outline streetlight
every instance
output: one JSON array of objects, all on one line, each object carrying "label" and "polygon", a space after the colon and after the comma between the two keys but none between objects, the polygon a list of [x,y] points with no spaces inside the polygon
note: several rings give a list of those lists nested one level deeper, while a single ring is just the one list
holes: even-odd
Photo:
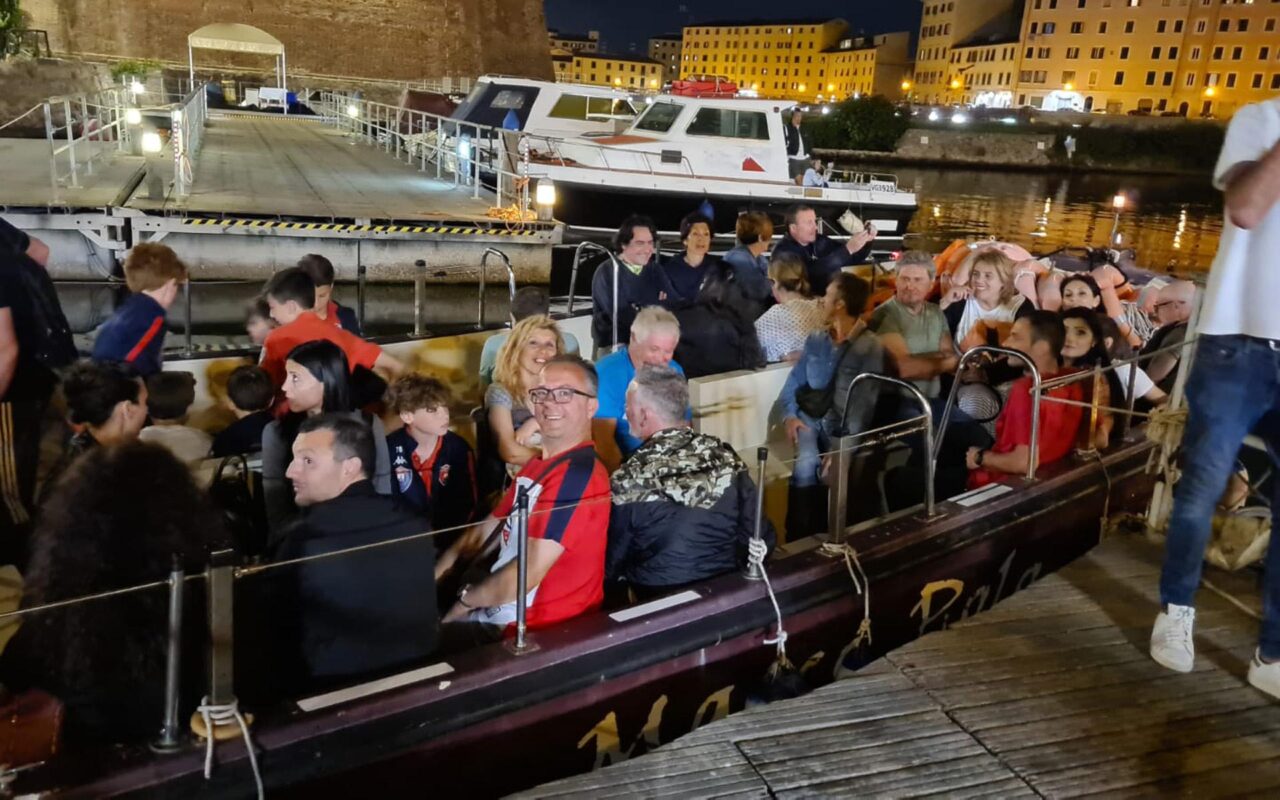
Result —
[{"label": "streetlight", "polygon": [[553,181],[546,177],[539,177],[535,185],[535,204],[537,208],[537,215],[539,220],[547,221],[552,218],[552,210],[556,200],[556,189]]},{"label": "streetlight", "polygon": [[1208,86],[1204,91],[1204,96],[1208,98],[1213,98],[1216,94],[1216,88],[1213,86]]}]

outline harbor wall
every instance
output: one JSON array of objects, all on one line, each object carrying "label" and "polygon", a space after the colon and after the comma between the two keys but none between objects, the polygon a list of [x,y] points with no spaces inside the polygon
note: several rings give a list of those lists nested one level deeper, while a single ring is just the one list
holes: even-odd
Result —
[{"label": "harbor wall", "polygon": [[[187,61],[187,34],[210,23],[242,23],[261,28],[284,43],[289,69],[319,76],[349,76],[414,81],[444,77],[474,76],[488,72],[552,79],[543,3],[535,0],[272,0],[24,0],[23,7],[33,28],[46,30],[54,53],[156,60],[168,63]],[[271,67],[272,57],[197,50],[197,64],[227,67]]]}]

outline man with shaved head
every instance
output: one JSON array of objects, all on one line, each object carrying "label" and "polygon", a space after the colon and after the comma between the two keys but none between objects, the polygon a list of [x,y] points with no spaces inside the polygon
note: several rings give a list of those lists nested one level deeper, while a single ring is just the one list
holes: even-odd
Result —
[{"label": "man with shaved head", "polygon": [[[1214,174],[1214,185],[1224,192],[1226,218],[1217,256],[1211,269],[1198,325],[1195,360],[1185,387],[1189,413],[1182,441],[1181,476],[1176,484],[1160,584],[1161,607],[1151,634],[1150,652],[1153,660],[1174,671],[1191,672],[1195,667],[1193,632],[1195,616],[1194,602],[1216,505],[1233,473],[1242,440],[1252,431],[1265,439],[1272,454],[1280,450],[1280,316],[1275,305],[1280,293],[1280,100],[1279,96],[1239,109],[1231,120]],[[1248,683],[1272,697],[1280,700],[1280,545],[1273,536],[1263,571],[1261,635],[1248,670]],[[1192,287],[1180,282],[1163,289],[1156,306],[1162,324],[1185,324],[1195,299]],[[1272,532],[1280,530],[1280,491],[1276,489],[1272,499]]]},{"label": "man with shaved head", "polygon": [[[1187,333],[1188,323],[1196,297],[1196,285],[1187,280],[1176,280],[1160,289],[1154,307],[1159,327],[1141,351],[1144,355],[1184,343]],[[1158,355],[1151,359],[1146,368],[1148,375],[1166,395],[1172,391],[1182,350],[1175,350]]]}]

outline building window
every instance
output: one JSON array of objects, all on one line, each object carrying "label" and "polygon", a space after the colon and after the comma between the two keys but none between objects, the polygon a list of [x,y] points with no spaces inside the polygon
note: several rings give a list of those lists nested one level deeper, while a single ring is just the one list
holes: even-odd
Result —
[{"label": "building window", "polygon": [[1038,58],[1046,58],[1046,59],[1051,57],[1051,48],[1044,47],[1046,48],[1039,48],[1037,55]]},{"label": "building window", "polygon": [[1224,52],[1224,48],[1222,46],[1218,46],[1213,49],[1212,56],[1212,60],[1222,60]]},{"label": "building window", "polygon": [[1228,73],[1226,77],[1226,88],[1234,88],[1236,85],[1237,73]]},{"label": "building window", "polygon": [[1261,89],[1263,85],[1264,74],[1260,73],[1255,73],[1253,76],[1251,88],[1256,89]]},{"label": "building window", "polygon": [[1200,59],[1201,51],[1199,47],[1193,47],[1190,53],[1190,60],[1194,61],[1198,61]]},{"label": "building window", "polygon": [[1173,29],[1174,33],[1182,33],[1184,28],[1184,21],[1179,19],[1174,21],[1174,27]]},{"label": "building window", "polygon": [[1157,33],[1166,33],[1167,20],[1159,20],[1157,23]]},{"label": "building window", "polygon": [[1203,34],[1206,30],[1207,24],[1205,20],[1198,20],[1196,26],[1196,34]]},{"label": "building window", "polygon": [[1114,83],[1117,87],[1123,85],[1124,81],[1125,73],[1122,71],[1116,71],[1114,77]]},{"label": "building window", "polygon": [[1264,26],[1264,32],[1271,32],[1275,31],[1276,25],[1276,18],[1270,18],[1265,21]]},{"label": "building window", "polygon": [[1108,24],[1105,20],[1098,23],[1098,33],[1103,34],[1107,33]]},{"label": "building window", "polygon": [[1124,33],[1129,34],[1134,32],[1135,22],[1131,20],[1125,23]]},{"label": "building window", "polygon": [[1248,29],[1248,19],[1242,18],[1237,21],[1237,32],[1246,32]]},{"label": "building window", "polygon": [[1038,34],[1038,22],[1032,22],[1030,26],[1030,34],[1034,36]]},{"label": "building window", "polygon": [[1274,73],[1271,78],[1270,89],[1275,90],[1280,90],[1280,73]]},{"label": "building window", "polygon": [[1151,58],[1154,60],[1160,59],[1162,48],[1158,46],[1152,48],[1151,54]]},{"label": "building window", "polygon": [[1064,70],[1062,73],[1061,83],[1066,84],[1076,82],[1076,72],[1073,70]]},{"label": "building window", "polygon": [[1269,58],[1269,48],[1266,46],[1260,47],[1258,59],[1264,61]]},{"label": "building window", "polygon": [[1042,32],[1046,35],[1048,35],[1056,33],[1056,23],[1052,22],[1046,22],[1043,26]]},{"label": "building window", "polygon": [[1027,47],[1025,57],[1029,59],[1034,58],[1035,48],[1031,47]]},{"label": "building window", "polygon": [[1155,85],[1156,81],[1157,73],[1154,71],[1147,71],[1145,85],[1150,86]]},{"label": "building window", "polygon": [[1067,48],[1066,57],[1073,60],[1078,59],[1080,51],[1078,47],[1070,47],[1072,48]]},{"label": "building window", "polygon": [[1121,60],[1127,60],[1129,56],[1129,47],[1122,47],[1120,50],[1120,54],[1119,56]]},{"label": "building window", "polygon": [[1099,74],[1097,70],[1093,71],[1090,71],[1088,81],[1088,86],[1093,86],[1097,84],[1099,78]]},{"label": "building window", "polygon": [[1083,22],[1072,22],[1071,25],[1070,32],[1073,34],[1081,34],[1083,31]]},{"label": "building window", "polygon": [[1243,53],[1243,47],[1234,47],[1232,53],[1232,60],[1236,61],[1241,60]]},{"label": "building window", "polygon": [[1091,49],[1091,59],[1102,59],[1105,55],[1105,48],[1101,47],[1095,47]]},{"label": "building window", "polygon": [[1188,73],[1186,76],[1185,85],[1189,88],[1195,86],[1196,80],[1196,73]]},{"label": "building window", "polygon": [[1229,19],[1223,19],[1219,21],[1219,32],[1229,32],[1230,21]]},{"label": "building window", "polygon": [[1179,48],[1175,46],[1169,48],[1168,55],[1169,60],[1176,60],[1178,56]]}]

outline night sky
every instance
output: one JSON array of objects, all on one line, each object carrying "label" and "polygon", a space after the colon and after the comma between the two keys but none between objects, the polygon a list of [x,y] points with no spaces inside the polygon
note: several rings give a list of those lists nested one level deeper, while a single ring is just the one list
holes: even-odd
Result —
[{"label": "night sky", "polygon": [[600,30],[603,51],[646,53],[649,36],[679,31],[682,27],[700,22],[728,19],[766,19],[823,17],[846,19],[854,33],[883,33],[908,30],[914,39],[918,31],[923,5],[915,0],[846,0],[842,2],[827,0],[673,0],[640,0],[636,2],[613,3],[600,0],[544,0],[548,26],[569,33],[585,33],[589,30]]}]

